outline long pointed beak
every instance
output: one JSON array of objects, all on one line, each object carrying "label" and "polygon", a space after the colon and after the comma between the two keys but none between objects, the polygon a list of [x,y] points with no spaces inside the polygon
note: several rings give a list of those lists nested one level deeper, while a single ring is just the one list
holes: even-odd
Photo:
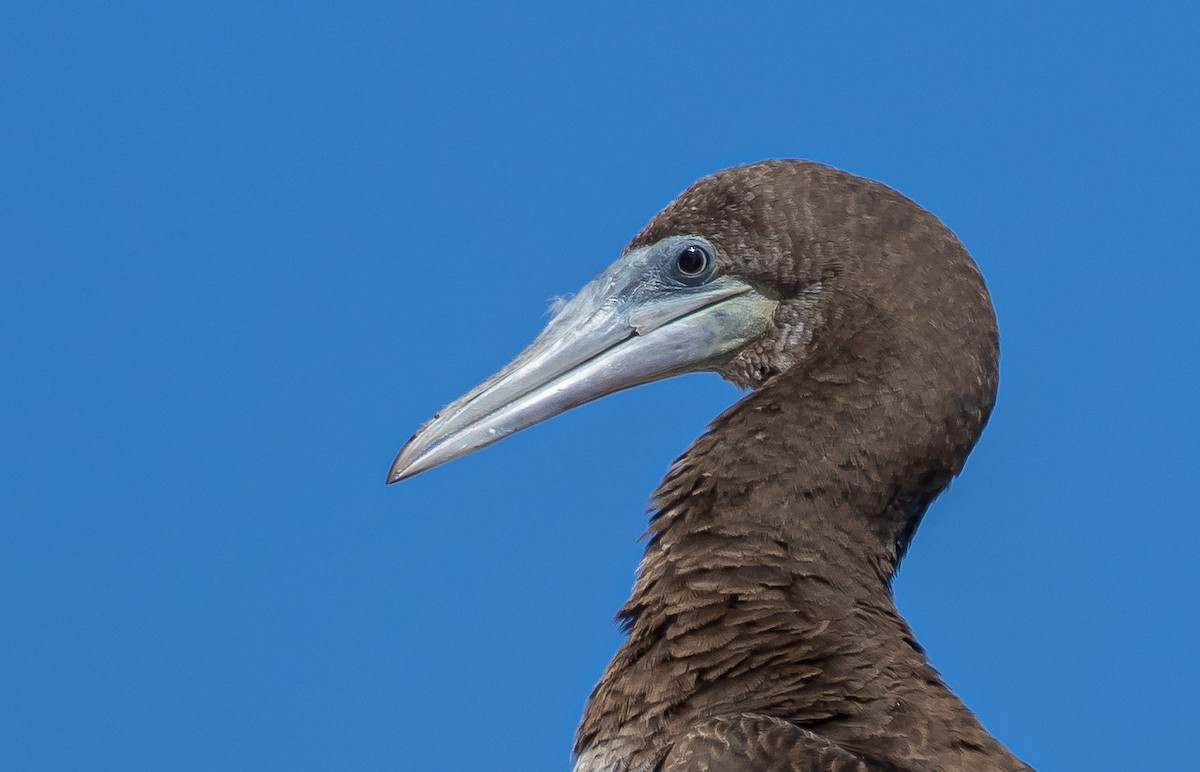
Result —
[{"label": "long pointed beak", "polygon": [[413,436],[398,454],[387,476],[387,483],[396,482],[491,444],[515,432],[607,394],[684,372],[714,369],[763,331],[776,303],[743,281],[721,275],[697,287],[686,286],[663,279],[661,244],[631,251],[592,280],[560,310],[534,342],[500,371],[440,411]]}]

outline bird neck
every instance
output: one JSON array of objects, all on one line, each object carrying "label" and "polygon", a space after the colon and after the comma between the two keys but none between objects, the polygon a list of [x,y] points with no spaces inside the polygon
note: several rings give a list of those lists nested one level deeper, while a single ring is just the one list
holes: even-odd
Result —
[{"label": "bird neck", "polygon": [[732,407],[674,464],[657,491],[648,544],[631,597],[618,615],[629,635],[592,694],[578,732],[576,753],[604,751],[651,764],[662,751],[655,738],[676,738],[699,718],[757,711],[800,724],[867,758],[943,763],[946,768],[1023,769],[943,684],[893,605],[890,583],[904,546],[923,510],[958,468],[974,436],[961,448],[913,448],[931,433],[880,396],[879,386],[825,372],[819,378],[785,373]]}]

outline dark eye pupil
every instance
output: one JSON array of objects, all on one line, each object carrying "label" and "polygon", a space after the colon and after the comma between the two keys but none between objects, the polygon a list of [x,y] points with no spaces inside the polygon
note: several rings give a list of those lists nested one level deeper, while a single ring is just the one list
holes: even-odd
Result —
[{"label": "dark eye pupil", "polygon": [[678,255],[677,262],[677,266],[681,273],[687,276],[695,276],[700,274],[706,266],[706,255],[702,250],[695,246],[688,246]]}]

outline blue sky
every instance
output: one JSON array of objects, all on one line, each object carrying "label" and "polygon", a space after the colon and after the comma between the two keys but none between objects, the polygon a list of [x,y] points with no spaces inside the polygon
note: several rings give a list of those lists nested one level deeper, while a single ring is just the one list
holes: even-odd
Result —
[{"label": "blue sky", "polygon": [[541,328],[549,299],[590,279],[652,214],[695,178],[728,165],[772,157],[809,157],[887,182],[937,213],[967,244],[990,282],[1003,332],[1002,388],[993,421],[962,476],[930,511],[896,583],[897,601],[950,684],[1007,745],[1041,769],[1151,769],[1192,763],[1200,666],[1197,474],[1198,106],[1195,4],[1042,3],[1019,11],[953,4],[756,7],[735,12],[716,4],[487,6],[456,3],[42,3],[7,8],[0,36],[0,769],[243,769],[564,770],[582,702],[620,639],[610,620],[631,585],[646,497],[670,461],[737,392],[713,376],[689,376],[611,397],[394,487],[382,483],[395,451],[424,418],[507,361]]}]

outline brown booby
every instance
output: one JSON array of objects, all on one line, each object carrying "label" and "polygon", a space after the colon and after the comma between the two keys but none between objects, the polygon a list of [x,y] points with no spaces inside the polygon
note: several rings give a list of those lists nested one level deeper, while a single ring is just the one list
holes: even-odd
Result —
[{"label": "brown booby", "polygon": [[991,412],[998,380],[998,333],[989,295],[976,265],[954,234],[933,215],[889,187],[817,163],[776,159],[728,169],[695,182],[649,222],[616,261],[569,300],[534,342],[509,365],[433,417],[401,450],[387,477],[392,483],[478,449],[575,406],[621,389],[689,371],[714,371],[751,392],[725,412],[674,462],[654,494],[648,541],[630,598],[618,615],[628,635],[589,698],[575,741],[575,772],[794,772],[800,770],[1027,770],[944,684],[894,605],[891,584],[898,564],[927,506],[960,470]]}]

